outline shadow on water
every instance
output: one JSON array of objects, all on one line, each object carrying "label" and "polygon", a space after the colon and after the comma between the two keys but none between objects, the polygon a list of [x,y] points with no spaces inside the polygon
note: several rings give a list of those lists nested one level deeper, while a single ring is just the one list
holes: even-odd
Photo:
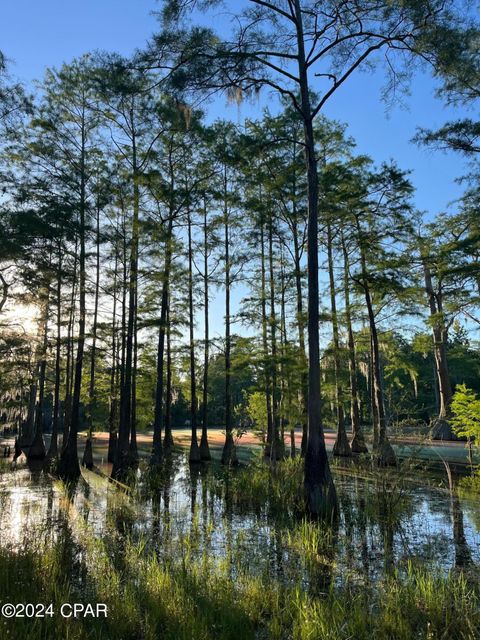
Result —
[{"label": "shadow on water", "polygon": [[455,567],[460,568],[466,567],[472,564],[472,555],[465,535],[464,520],[464,515],[451,469],[448,463],[444,462],[445,467],[448,479],[450,496],[453,537],[455,552]]}]

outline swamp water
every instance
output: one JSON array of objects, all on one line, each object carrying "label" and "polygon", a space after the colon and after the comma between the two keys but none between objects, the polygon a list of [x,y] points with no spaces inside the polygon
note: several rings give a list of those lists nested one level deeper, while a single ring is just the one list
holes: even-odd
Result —
[{"label": "swamp water", "polygon": [[[145,482],[139,470],[134,489],[130,492],[121,491],[102,477],[88,471],[75,487],[68,488],[41,472],[23,467],[0,475],[0,545],[14,552],[22,546],[69,538],[73,557],[82,558],[82,541],[86,534],[103,541],[106,551],[120,567],[126,547],[132,544],[156,555],[164,562],[208,558],[218,563],[227,563],[232,579],[242,570],[256,576],[268,575],[283,584],[321,593],[331,585],[372,584],[394,569],[403,570],[413,563],[439,567],[444,570],[480,561],[480,507],[474,498],[451,496],[440,477],[422,472],[387,472],[371,472],[354,468],[333,468],[341,512],[340,521],[336,530],[301,519],[288,504],[257,501],[245,498],[242,492],[248,470],[226,472],[213,465],[199,469],[190,468],[182,454],[178,454],[152,485]],[[291,464],[292,473],[298,475],[299,466]]]}]

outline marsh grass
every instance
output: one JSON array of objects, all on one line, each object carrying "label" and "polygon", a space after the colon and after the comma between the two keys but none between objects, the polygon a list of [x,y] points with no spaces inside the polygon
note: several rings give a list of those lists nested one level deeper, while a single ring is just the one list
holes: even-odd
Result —
[{"label": "marsh grass", "polygon": [[[217,562],[209,556],[194,560],[186,547],[189,543],[184,537],[176,555],[165,561],[147,549],[145,542],[126,543],[122,570],[118,569],[102,541],[85,531],[75,547],[61,540],[26,545],[14,552],[2,548],[0,554],[0,598],[2,602],[53,602],[57,612],[62,602],[105,602],[109,609],[108,619],[65,620],[58,615],[34,621],[28,619],[2,620],[2,638],[54,639],[59,638],[79,639],[136,640],[164,638],[168,640],[243,640],[259,638],[306,640],[313,638],[332,640],[383,638],[398,640],[425,638],[452,640],[474,640],[480,624],[478,576],[452,572],[448,574],[410,565],[405,573],[396,572],[373,587],[360,589],[339,588],[332,584],[320,594],[313,596],[297,586],[284,586],[268,575],[252,576],[242,567],[235,572],[235,553],[227,561]],[[308,524],[304,523],[302,547],[310,554],[323,545]]]},{"label": "marsh grass", "polygon": [[291,516],[303,510],[303,462],[300,457],[287,459],[277,462],[274,467],[264,461],[262,457],[255,457],[248,466],[241,469],[233,476],[231,484],[232,498],[237,505],[253,508],[266,508],[283,516]]}]

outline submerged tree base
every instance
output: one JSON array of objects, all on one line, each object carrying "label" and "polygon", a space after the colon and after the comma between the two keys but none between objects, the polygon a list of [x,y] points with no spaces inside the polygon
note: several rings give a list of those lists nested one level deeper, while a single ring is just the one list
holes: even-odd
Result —
[{"label": "submerged tree base", "polygon": [[345,430],[340,430],[335,441],[333,449],[333,455],[341,457],[352,457],[352,450],[347,437]]},{"label": "submerged tree base", "polygon": [[136,444],[134,444],[130,443],[128,455],[129,466],[132,470],[133,469],[137,468],[139,464],[139,459],[138,450]]},{"label": "submerged tree base", "polygon": [[111,431],[109,435],[109,439],[107,459],[108,462],[113,464],[115,459],[118,439],[117,431]]},{"label": "submerged tree base", "polygon": [[438,418],[432,422],[431,431],[431,439],[436,440],[457,441],[459,438],[455,434],[452,429],[451,425],[447,419],[442,417],[443,418]]},{"label": "submerged tree base", "polygon": [[46,451],[44,443],[42,438],[41,442],[34,442],[28,449],[27,458],[29,461],[38,460],[44,460],[46,456]]},{"label": "submerged tree base", "polygon": [[365,442],[363,434],[357,434],[353,438],[350,445],[352,453],[357,454],[364,454],[368,453],[368,448]]},{"label": "submerged tree base", "polygon": [[88,435],[85,445],[82,461],[82,466],[90,470],[94,469],[93,452],[92,441],[92,437]]},{"label": "submerged tree base", "polygon": [[397,460],[396,455],[391,444],[387,437],[374,451],[374,456],[376,461],[378,465],[383,467],[390,466],[397,466]]},{"label": "submerged tree base", "polygon": [[231,433],[227,432],[221,460],[222,464],[228,466],[234,466],[238,465],[238,461],[235,444]]},{"label": "submerged tree base", "polygon": [[200,456],[202,461],[210,461],[211,459],[211,455],[207,437],[202,434],[201,440],[200,443]]},{"label": "submerged tree base", "polygon": [[167,430],[163,441],[163,445],[165,453],[170,453],[173,449],[174,445],[174,441],[173,436],[171,432],[171,430]]},{"label": "submerged tree base", "polygon": [[197,440],[192,438],[192,439],[189,452],[189,463],[195,464],[201,462],[201,456],[200,451]]},{"label": "submerged tree base", "polygon": [[116,480],[120,482],[126,482],[129,476],[132,469],[132,465],[129,450],[122,455],[117,455],[116,459],[113,465],[111,475],[112,479]]},{"label": "submerged tree base", "polygon": [[277,438],[275,442],[269,442],[265,443],[264,450],[264,458],[274,463],[285,459],[285,447],[282,443],[280,438]]},{"label": "submerged tree base", "polygon": [[331,481],[325,484],[317,483],[313,484],[305,483],[304,486],[305,508],[309,516],[316,519],[320,519],[333,524],[338,519],[338,505],[335,487],[332,479]]},{"label": "submerged tree base", "polygon": [[58,462],[57,469],[58,476],[62,479],[68,481],[77,480],[81,474],[77,451],[70,451],[67,445]]},{"label": "submerged tree base", "polygon": [[56,436],[52,436],[50,444],[45,460],[45,465],[48,467],[56,466],[58,457],[58,439]]},{"label": "submerged tree base", "polygon": [[163,461],[163,456],[168,450],[162,448],[161,437],[157,440],[154,439],[153,447],[149,461],[149,465],[151,469],[158,469],[161,465]]}]

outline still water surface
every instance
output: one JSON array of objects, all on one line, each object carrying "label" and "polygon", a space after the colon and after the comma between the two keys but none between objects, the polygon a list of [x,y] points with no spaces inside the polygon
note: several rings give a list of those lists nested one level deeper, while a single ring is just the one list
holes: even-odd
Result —
[{"label": "still water surface", "polygon": [[432,563],[447,570],[455,566],[480,561],[480,507],[472,496],[452,497],[438,477],[424,472],[397,478],[388,483],[379,475],[373,477],[353,471],[337,469],[335,478],[341,509],[340,525],[327,545],[319,527],[319,538],[312,537],[312,527],[308,529],[308,539],[299,546],[303,524],[299,518],[272,512],[268,505],[250,508],[228,499],[228,481],[220,470],[211,469],[192,471],[182,456],[177,456],[156,491],[143,491],[141,480],[135,493],[127,494],[117,489],[105,479],[89,472],[69,494],[63,484],[40,472],[23,467],[0,475],[0,544],[14,549],[34,539],[52,539],[65,534],[66,526],[73,539],[86,529],[118,548],[121,539],[141,541],[165,558],[178,552],[187,539],[192,555],[205,553],[224,562],[233,552],[250,572],[260,574],[267,572],[284,583],[310,582],[308,543],[316,546],[313,554],[317,568],[328,565],[329,579],[339,583],[373,581],[394,567],[403,568],[410,562]]}]

